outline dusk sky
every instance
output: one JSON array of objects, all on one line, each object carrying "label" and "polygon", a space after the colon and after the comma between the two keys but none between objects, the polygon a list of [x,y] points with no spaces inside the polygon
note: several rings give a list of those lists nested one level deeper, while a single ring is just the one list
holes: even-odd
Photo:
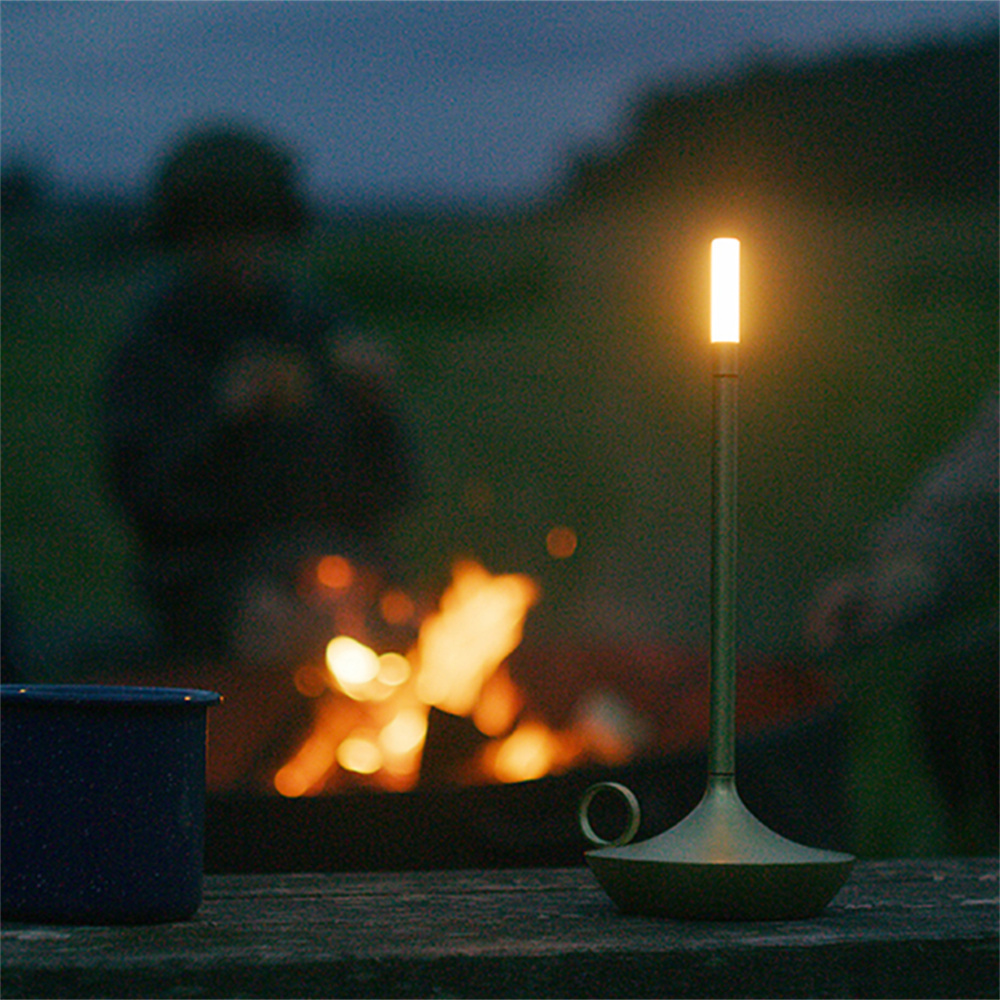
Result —
[{"label": "dusk sky", "polygon": [[545,195],[575,152],[613,142],[631,100],[651,86],[681,86],[738,72],[759,61],[808,61],[830,53],[906,46],[922,40],[998,28],[995,2],[682,2],[305,2],[83,2],[5,0],[0,6],[2,29],[2,156],[37,164],[60,186],[134,194],[142,190],[155,157],[185,125],[210,117],[233,116],[271,130],[302,154],[306,181],[314,194],[335,200],[503,202]]}]

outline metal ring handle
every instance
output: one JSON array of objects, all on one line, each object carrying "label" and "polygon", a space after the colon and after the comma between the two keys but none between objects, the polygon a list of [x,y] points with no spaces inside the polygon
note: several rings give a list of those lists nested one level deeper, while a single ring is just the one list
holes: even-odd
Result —
[{"label": "metal ring handle", "polygon": [[[578,809],[578,818],[581,831],[588,841],[597,846],[621,846],[630,842],[638,830],[640,824],[641,814],[639,803],[632,791],[623,785],[615,782],[598,782],[588,788],[581,800]],[[610,840],[605,839],[596,834],[591,825],[589,818],[589,807],[595,796],[604,789],[618,793],[624,800],[629,810],[630,817],[625,829],[617,838]]]}]

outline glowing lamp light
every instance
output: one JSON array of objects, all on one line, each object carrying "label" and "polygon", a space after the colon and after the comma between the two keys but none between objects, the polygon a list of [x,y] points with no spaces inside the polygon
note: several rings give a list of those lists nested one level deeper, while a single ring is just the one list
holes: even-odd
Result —
[{"label": "glowing lamp light", "polygon": [[732,238],[717,238],[711,242],[711,342],[716,343],[739,343],[740,337],[740,241]]}]

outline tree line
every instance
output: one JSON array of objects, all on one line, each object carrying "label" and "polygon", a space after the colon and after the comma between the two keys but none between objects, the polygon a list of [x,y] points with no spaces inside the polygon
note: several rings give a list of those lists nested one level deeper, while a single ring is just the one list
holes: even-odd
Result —
[{"label": "tree line", "polygon": [[786,196],[837,205],[882,203],[904,200],[936,203],[997,197],[998,159],[998,41],[994,35],[962,44],[927,44],[894,54],[866,53],[799,67],[760,65],[738,78],[688,91],[649,90],[635,102],[619,147],[578,156],[568,174],[564,194],[571,200],[648,192]]}]

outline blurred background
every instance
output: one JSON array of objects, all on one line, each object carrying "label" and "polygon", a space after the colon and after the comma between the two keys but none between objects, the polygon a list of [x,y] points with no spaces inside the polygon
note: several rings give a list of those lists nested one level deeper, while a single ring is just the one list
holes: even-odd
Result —
[{"label": "blurred background", "polygon": [[[166,144],[192,122],[224,116],[264,127],[301,152],[304,176],[319,222],[295,266],[352,303],[370,331],[391,347],[427,481],[426,497],[399,527],[398,543],[414,589],[440,592],[457,558],[474,558],[494,573],[530,574],[542,593],[528,629],[549,642],[660,643],[699,650],[707,645],[711,398],[708,341],[708,241],[719,234],[743,240],[739,645],[744,654],[806,661],[802,625],[817,585],[862,556],[870,527],[894,508],[930,463],[964,430],[997,380],[997,9],[994,3],[6,3],[2,5],[2,267],[3,567],[6,586],[51,678],[72,674],[59,652],[79,634],[130,627],[143,616],[130,580],[134,544],[99,481],[95,392],[104,362],[159,261],[135,245],[151,170]],[[831,666],[855,682],[853,710],[866,739],[851,746],[852,787],[861,809],[854,846],[868,855],[995,849],[976,822],[956,841],[920,754],[907,688],[927,649],[906,644]]]}]

